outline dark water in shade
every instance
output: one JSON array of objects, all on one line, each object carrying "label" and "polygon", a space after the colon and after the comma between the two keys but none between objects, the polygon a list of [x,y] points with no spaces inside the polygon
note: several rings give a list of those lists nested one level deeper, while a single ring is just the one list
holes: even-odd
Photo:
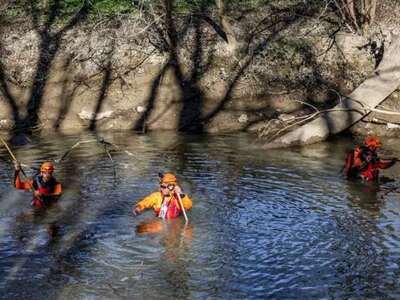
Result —
[{"label": "dark water in shade", "polygon": [[[0,299],[400,299],[400,182],[397,176],[400,166],[396,166],[381,173],[395,180],[377,187],[346,182],[339,174],[346,150],[352,146],[350,140],[341,139],[301,149],[265,151],[252,147],[254,137],[247,135],[217,136],[179,136],[168,133],[133,135],[125,133],[109,133],[102,136],[134,154],[112,153],[113,162],[107,157],[102,146],[95,143],[85,143],[78,147],[57,167],[56,176],[63,184],[64,193],[58,205],[42,216],[28,217],[30,193],[12,189],[13,167],[3,146],[0,150],[0,175]],[[158,188],[157,173],[164,170],[176,172],[186,193],[193,198],[194,208],[189,214],[190,224],[185,226],[181,219],[168,223],[156,223],[151,211],[134,218],[131,213],[132,204]],[[24,145],[13,146],[18,157],[25,163],[36,167],[45,158],[58,158],[79,139],[92,140],[92,135],[70,136],[48,135]],[[388,140],[383,142],[387,156],[400,156],[400,140]],[[46,231],[50,223],[60,227],[58,237],[50,238]],[[157,233],[139,233],[159,229]]]}]

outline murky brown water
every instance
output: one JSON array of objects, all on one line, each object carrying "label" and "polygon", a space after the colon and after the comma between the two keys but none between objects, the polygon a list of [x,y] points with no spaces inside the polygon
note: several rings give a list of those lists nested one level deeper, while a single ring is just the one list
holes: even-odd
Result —
[{"label": "murky brown water", "polygon": [[[398,299],[400,295],[400,219],[399,166],[384,171],[384,175],[396,180],[377,187],[347,182],[339,175],[345,152],[352,145],[350,140],[337,140],[301,149],[260,151],[249,147],[254,137],[246,135],[218,136],[179,136],[167,133],[145,135],[115,134],[108,133],[102,136],[134,154],[112,153],[113,162],[107,157],[102,146],[96,143],[86,143],[76,148],[57,168],[56,176],[64,185],[64,194],[58,204],[45,215],[29,218],[22,215],[30,211],[30,194],[12,189],[13,167],[3,146],[0,150],[0,184],[0,299],[306,299]],[[131,213],[131,205],[157,188],[157,173],[166,170],[176,171],[185,190],[194,199],[194,208],[189,214],[190,224],[185,226],[182,219],[167,224],[155,220],[151,211],[135,218]],[[36,166],[45,158],[58,158],[79,139],[86,140],[94,139],[91,135],[72,136],[48,135],[22,145],[14,145],[17,155],[24,163]],[[392,140],[385,142],[386,155],[400,157],[400,141]],[[47,232],[48,224],[57,224],[60,228],[58,237],[50,238]]]}]

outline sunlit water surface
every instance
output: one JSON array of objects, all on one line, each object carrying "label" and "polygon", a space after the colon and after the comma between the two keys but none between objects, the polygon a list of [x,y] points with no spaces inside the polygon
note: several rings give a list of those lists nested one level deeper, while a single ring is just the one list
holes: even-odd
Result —
[{"label": "sunlit water surface", "polygon": [[[57,166],[56,177],[63,183],[64,193],[58,204],[44,215],[29,217],[31,193],[16,190],[12,187],[13,167],[3,146],[0,151],[0,299],[385,299],[400,299],[400,222],[399,165],[381,173],[395,180],[376,187],[346,182],[340,175],[346,149],[352,148],[352,141],[341,139],[301,149],[279,150],[260,150],[254,147],[254,137],[247,135],[209,136],[179,136],[168,133],[137,135],[125,133],[109,133],[101,136],[128,151],[111,152],[112,162],[101,145],[95,142],[81,143]],[[158,222],[150,211],[135,218],[131,212],[132,204],[158,188],[158,171],[175,171],[185,191],[194,200],[194,208],[189,213],[189,224],[185,226],[182,218],[169,223]],[[96,136],[88,135],[51,135],[25,141],[17,139],[12,147],[23,163],[36,168],[43,159],[57,159],[78,140],[91,141]],[[400,156],[400,141],[387,139],[384,146],[387,156]],[[47,231],[51,224],[59,227],[58,235],[51,238]]]}]

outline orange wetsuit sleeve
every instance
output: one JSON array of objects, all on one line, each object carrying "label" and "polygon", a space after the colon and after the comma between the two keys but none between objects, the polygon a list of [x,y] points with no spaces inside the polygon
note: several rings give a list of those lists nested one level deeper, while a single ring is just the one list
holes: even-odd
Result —
[{"label": "orange wetsuit sleeve", "polygon": [[396,163],[396,160],[392,159],[380,159],[378,165],[379,168],[382,169],[386,169],[392,166]]},{"label": "orange wetsuit sleeve", "polygon": [[186,195],[182,198],[180,199],[182,199],[182,203],[186,211],[190,210],[192,207],[192,200]]},{"label": "orange wetsuit sleeve", "polygon": [[31,190],[31,189],[33,185],[33,180],[23,181],[22,181],[20,177],[19,172],[16,172],[14,182],[15,188],[20,189],[27,190]]},{"label": "orange wetsuit sleeve", "polygon": [[136,204],[136,207],[140,209],[141,210],[150,209],[148,208],[153,208],[158,205],[157,204],[158,202],[162,202],[158,199],[162,197],[159,196],[159,192],[154,192],[143,199]]},{"label": "orange wetsuit sleeve", "polygon": [[52,193],[45,196],[60,196],[62,193],[62,188],[61,184],[57,182],[57,184],[55,186],[54,193]]}]

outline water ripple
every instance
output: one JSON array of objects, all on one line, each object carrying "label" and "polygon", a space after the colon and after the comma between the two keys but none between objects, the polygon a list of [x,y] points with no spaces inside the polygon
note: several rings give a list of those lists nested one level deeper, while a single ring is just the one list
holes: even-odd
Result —
[{"label": "water ripple", "polygon": [[[83,144],[57,167],[56,175],[64,186],[64,194],[57,208],[44,216],[28,217],[30,193],[10,191],[11,166],[1,160],[0,181],[0,287],[3,299],[30,297],[36,298],[165,299],[392,299],[400,297],[400,289],[397,283],[400,272],[400,204],[395,182],[377,187],[346,182],[339,174],[347,142],[325,143],[301,150],[293,149],[266,152],[248,148],[251,136],[182,136],[166,133],[143,135],[116,133],[104,134],[104,138],[119,144],[134,156],[121,152],[113,152],[111,161],[100,144]],[[132,204],[158,188],[158,171],[176,171],[183,189],[194,199],[194,209],[189,212],[189,226],[181,221],[158,224],[150,211],[136,218],[131,215]],[[45,136],[29,144],[16,146],[16,152],[27,163],[37,166],[44,158],[57,158],[79,139],[94,139],[93,134],[79,136]],[[46,234],[49,225],[59,225],[60,235],[53,239]],[[144,234],[137,228],[156,228],[160,231]],[[390,172],[398,173],[397,165]]]}]

